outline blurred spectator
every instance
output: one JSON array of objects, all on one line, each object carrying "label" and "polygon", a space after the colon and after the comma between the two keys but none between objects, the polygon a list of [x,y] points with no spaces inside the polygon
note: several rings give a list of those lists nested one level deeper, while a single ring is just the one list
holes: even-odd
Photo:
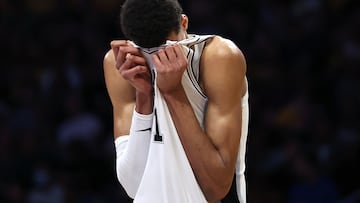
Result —
[{"label": "blurred spectator", "polygon": [[71,142],[76,141],[81,141],[89,143],[94,140],[96,136],[100,136],[100,132],[102,132],[102,125],[100,119],[94,114],[90,112],[86,112],[83,108],[83,103],[78,93],[74,93],[69,95],[68,95],[65,101],[65,107],[66,113],[65,111],[66,120],[61,123],[60,124],[57,130],[58,142],[65,145]]},{"label": "blurred spectator", "polygon": [[334,179],[324,174],[323,175],[324,171],[320,171],[316,163],[316,160],[310,160],[313,159],[308,157],[301,151],[297,151],[291,159],[290,163],[292,171],[294,174],[294,179],[290,185],[289,192],[289,198],[288,202],[291,203],[316,202],[319,203],[334,203],[338,202],[338,193],[336,185]]},{"label": "blurred spectator", "polygon": [[49,169],[45,166],[38,166],[35,170],[33,176],[33,184],[32,188],[29,192],[27,199],[28,199],[27,202],[32,203],[64,203],[64,193],[62,188],[57,184],[52,179]]}]

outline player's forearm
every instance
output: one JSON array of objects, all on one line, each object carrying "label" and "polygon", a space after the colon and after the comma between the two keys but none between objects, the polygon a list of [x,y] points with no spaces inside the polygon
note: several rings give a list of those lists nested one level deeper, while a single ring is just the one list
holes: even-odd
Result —
[{"label": "player's forearm", "polygon": [[153,110],[153,96],[152,92],[147,93],[147,94],[136,92],[136,103],[135,108],[136,112],[140,113],[141,114],[148,115],[146,114],[151,114]]},{"label": "player's forearm", "polygon": [[225,196],[231,184],[232,178],[234,171],[232,164],[226,161],[217,148],[206,134],[202,130],[196,118],[192,108],[186,96],[185,92],[182,90],[171,94],[163,95],[166,101],[173,120],[183,146],[198,182],[205,196],[209,202],[217,201],[218,200]]}]

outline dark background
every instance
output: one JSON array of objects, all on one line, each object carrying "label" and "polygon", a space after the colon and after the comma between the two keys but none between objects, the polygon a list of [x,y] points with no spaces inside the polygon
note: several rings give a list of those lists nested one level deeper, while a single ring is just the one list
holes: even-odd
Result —
[{"label": "dark background", "polygon": [[[189,33],[218,34],[231,39],[242,49],[247,60],[251,108],[246,171],[249,203],[278,202],[301,203],[340,202],[345,203],[359,202],[360,190],[360,118],[359,74],[360,48],[360,12],[355,0],[255,0],[249,1],[221,0],[182,0],[182,4],[190,19]],[[100,203],[127,202],[126,197],[117,181],[114,168],[114,152],[112,128],[112,109],[106,90],[103,76],[102,61],[111,40],[122,38],[119,23],[120,0],[0,0],[0,152],[0,203]]]}]

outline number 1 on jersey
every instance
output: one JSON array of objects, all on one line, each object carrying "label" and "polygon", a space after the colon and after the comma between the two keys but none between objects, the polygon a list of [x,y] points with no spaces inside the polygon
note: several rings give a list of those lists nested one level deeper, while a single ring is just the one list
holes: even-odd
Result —
[{"label": "number 1 on jersey", "polygon": [[159,130],[158,121],[157,113],[156,109],[154,110],[155,116],[155,130],[154,141],[157,142],[163,142],[163,138],[160,134]]}]

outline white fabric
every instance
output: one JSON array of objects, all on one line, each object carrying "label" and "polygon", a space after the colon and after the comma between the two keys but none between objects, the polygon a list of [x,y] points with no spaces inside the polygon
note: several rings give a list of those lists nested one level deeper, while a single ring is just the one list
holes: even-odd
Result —
[{"label": "white fabric", "polygon": [[[246,94],[243,97],[241,103],[242,101],[242,129],[239,149],[235,172],[236,178],[236,185],[237,195],[240,203],[246,203],[246,182],[244,173],[245,171],[245,161],[246,147],[248,131],[249,115],[248,94],[248,90],[247,90]],[[246,79],[246,88],[248,89],[248,84]]]},{"label": "white fabric", "polygon": [[152,140],[150,145],[148,161],[144,173],[139,189],[135,197],[134,203],[165,203],[169,202],[174,203],[191,203],[189,202],[203,203],[207,202],[196,180],[176,131],[175,127],[166,104],[159,91],[158,88],[155,88],[155,98],[156,114],[158,121],[158,126],[159,134],[162,138],[162,142],[154,141],[154,137],[156,133],[156,122],[154,122],[152,136]]}]

